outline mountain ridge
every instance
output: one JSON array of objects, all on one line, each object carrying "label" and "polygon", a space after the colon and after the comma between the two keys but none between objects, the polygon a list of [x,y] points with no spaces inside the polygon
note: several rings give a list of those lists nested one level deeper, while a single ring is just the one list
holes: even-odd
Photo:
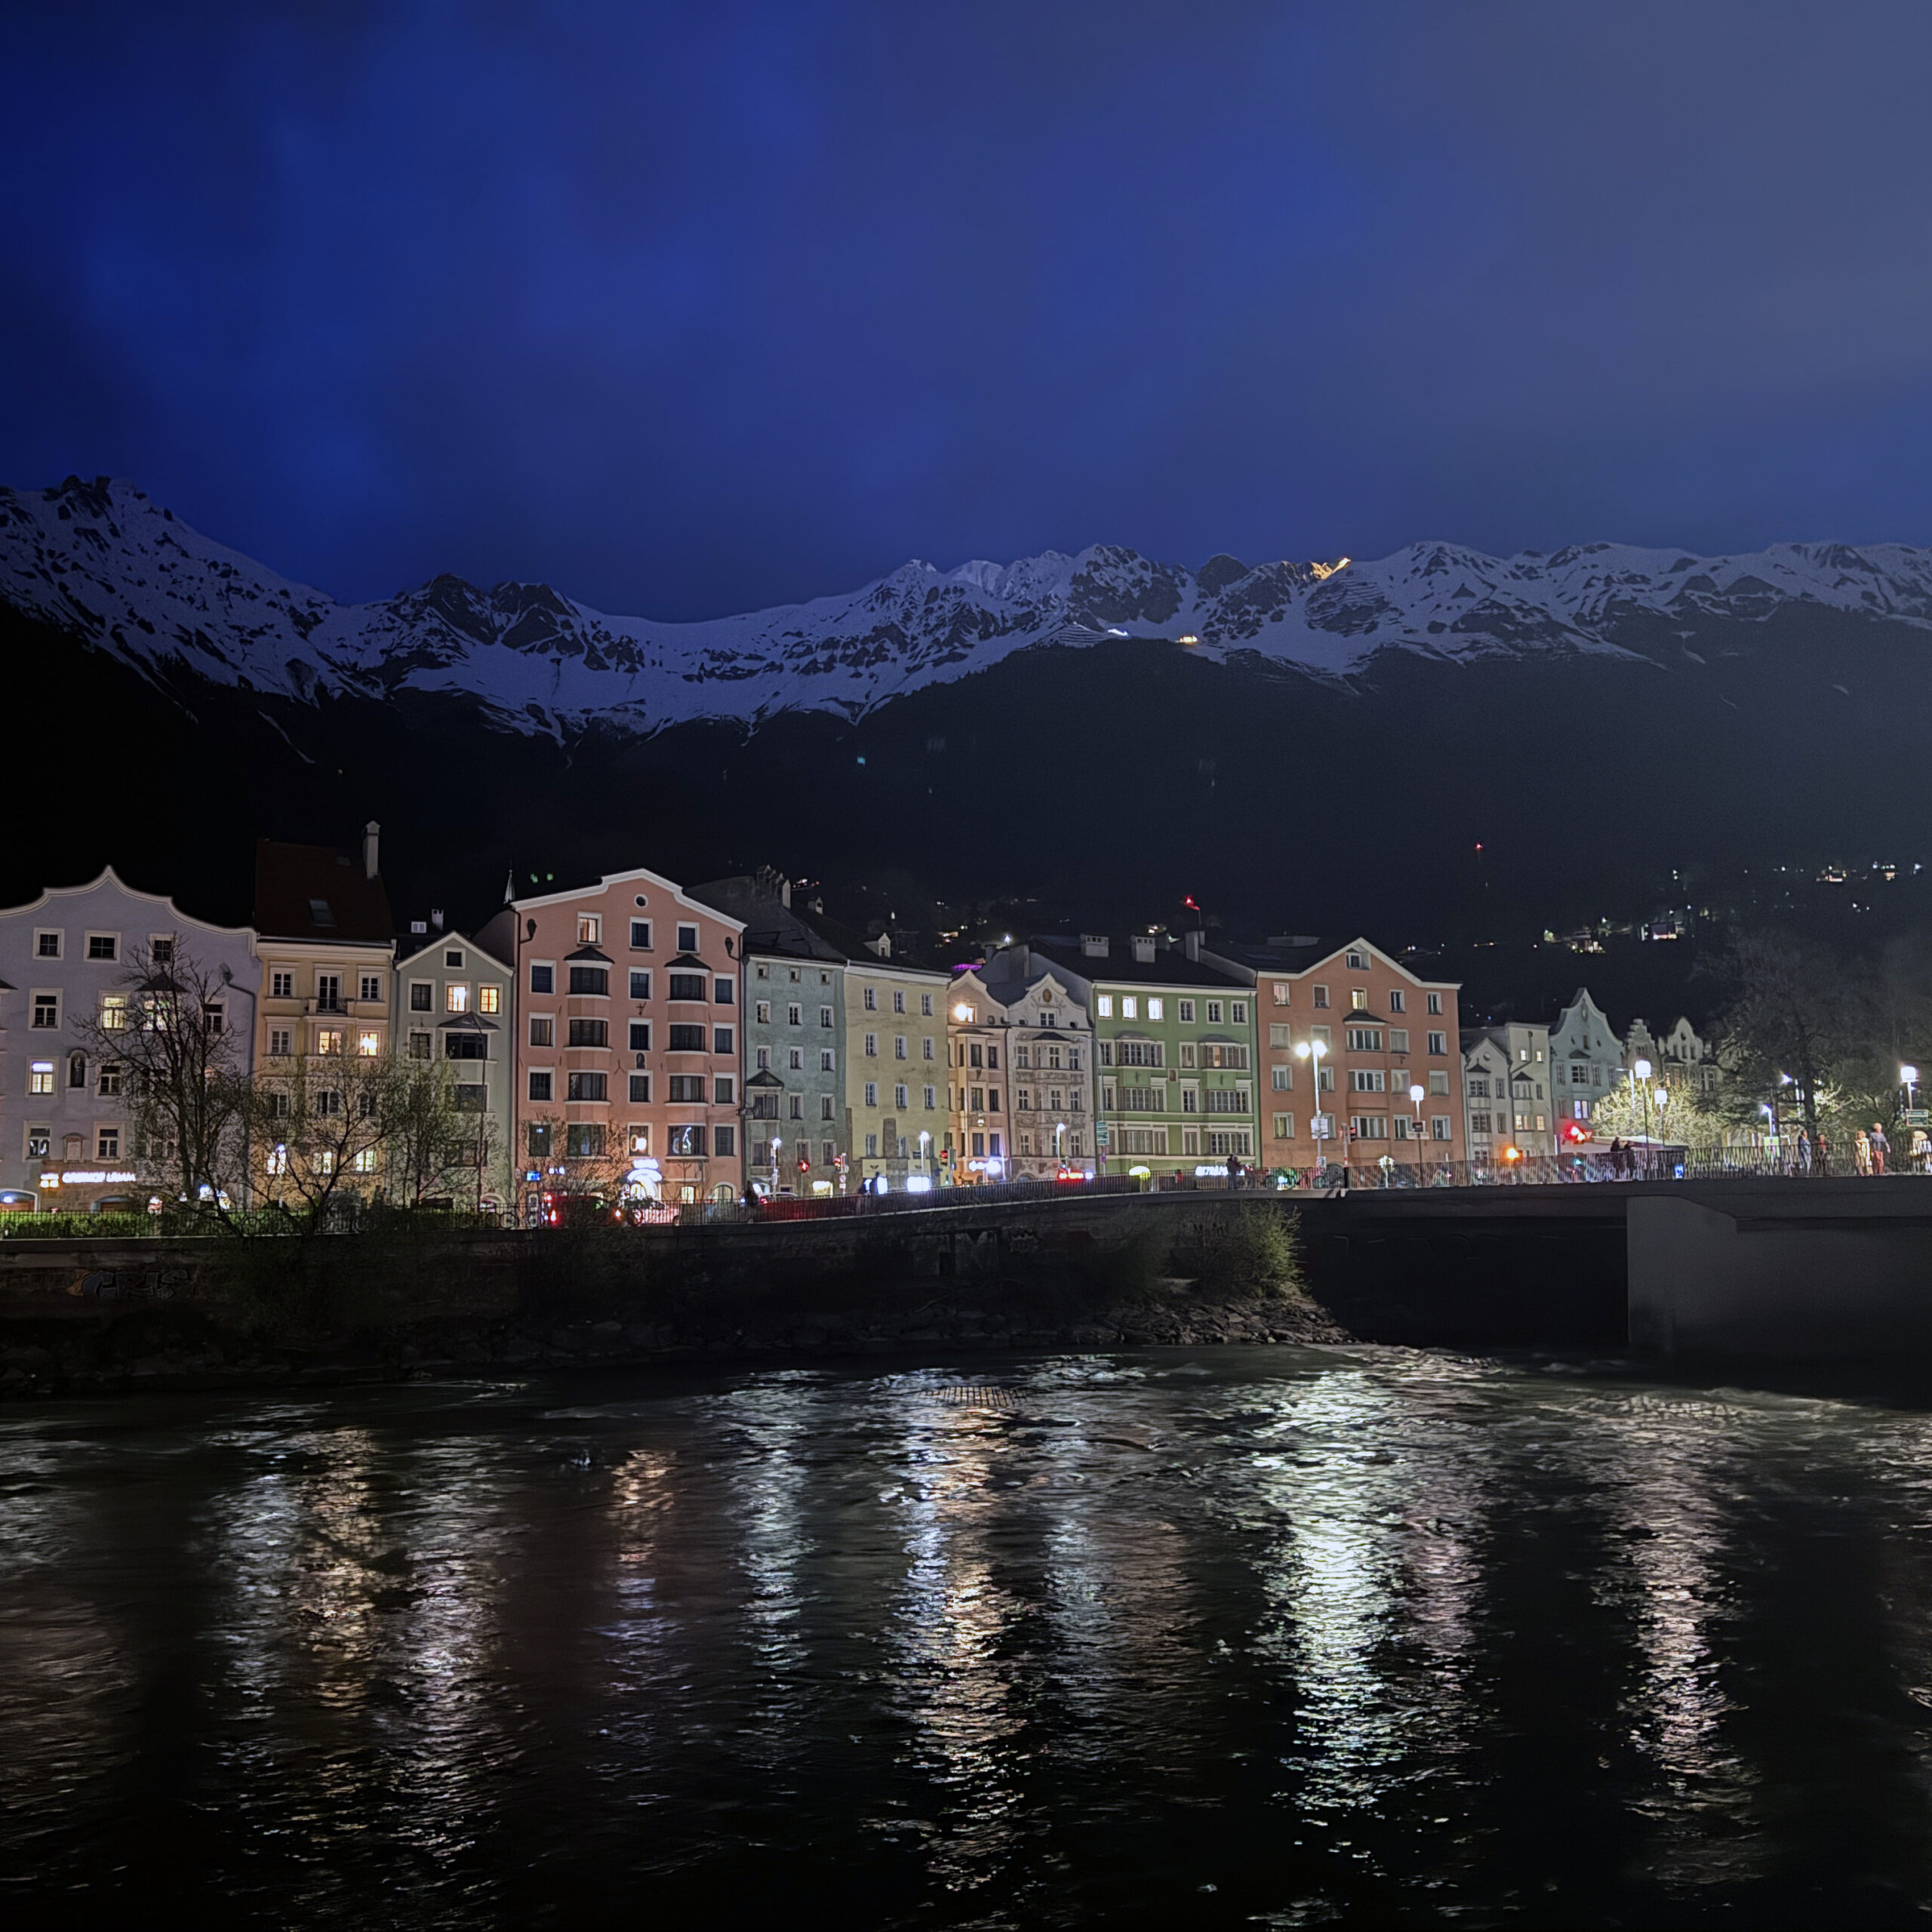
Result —
[{"label": "mountain ridge", "polygon": [[320,691],[377,699],[420,691],[469,699],[500,728],[562,738],[595,726],[646,736],[680,723],[725,720],[752,728],[784,712],[820,710],[856,720],[900,697],[989,669],[1015,652],[1048,645],[1097,649],[1119,638],[1188,639],[1201,657],[1345,679],[1389,650],[1452,663],[1499,656],[1582,655],[1655,661],[1714,620],[1755,626],[1795,605],[1932,630],[1932,549],[1789,543],[1727,558],[1600,543],[1500,558],[1445,542],[1419,543],[1378,560],[1248,564],[1218,554],[1194,571],[1111,545],[943,570],[916,558],[852,592],[724,617],[675,623],[601,613],[546,584],[506,581],[486,589],[447,573],[377,603],[346,605],[208,538],[123,480],[70,478],[43,490],[0,489],[0,599],[26,615],[104,648],[148,675],[178,666],[214,681],[312,702]]}]

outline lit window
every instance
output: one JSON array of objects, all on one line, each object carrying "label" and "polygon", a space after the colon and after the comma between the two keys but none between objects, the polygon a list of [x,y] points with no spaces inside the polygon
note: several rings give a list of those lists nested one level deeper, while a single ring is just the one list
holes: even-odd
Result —
[{"label": "lit window", "polygon": [[358,1036],[358,1054],[363,1057],[375,1057],[380,1052],[380,1035],[375,1031],[363,1031]]},{"label": "lit window", "polygon": [[1097,1017],[1103,1018],[1111,1018],[1113,1014],[1113,997],[1110,994],[1101,993],[1096,995],[1096,1008]]},{"label": "lit window", "polygon": [[601,942],[601,915],[580,913],[577,919],[577,938],[578,945],[596,945]]},{"label": "lit window", "polygon": [[51,1095],[55,1091],[53,1064],[50,1063],[34,1063],[31,1066],[28,1091],[32,1095]]},{"label": "lit window", "polygon": [[1160,1021],[1164,1018],[1164,999],[1160,997],[1151,996],[1147,1000],[1147,1017],[1150,1021]]},{"label": "lit window", "polygon": [[478,989],[477,1009],[479,1013],[492,1016],[500,1012],[500,989],[494,986],[483,986]]},{"label": "lit window", "polygon": [[318,1056],[340,1056],[343,1051],[344,1033],[340,1029],[324,1028],[317,1029],[315,1051]]},{"label": "lit window", "polygon": [[1121,1002],[1121,1017],[1124,1019],[1133,1020],[1138,1017],[1138,997],[1132,995],[1124,995]]},{"label": "lit window", "polygon": [[465,983],[451,983],[446,986],[446,1011],[453,1014],[464,1014],[469,1011],[469,988]]},{"label": "lit window", "polygon": [[100,1026],[103,1030],[122,1030],[126,1025],[128,1004],[125,996],[117,995],[105,995],[101,1000]]}]

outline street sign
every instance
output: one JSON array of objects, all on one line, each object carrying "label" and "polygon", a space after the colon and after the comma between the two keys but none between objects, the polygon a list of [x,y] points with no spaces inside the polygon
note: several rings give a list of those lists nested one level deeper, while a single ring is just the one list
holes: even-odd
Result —
[{"label": "street sign", "polygon": [[1097,1147],[1103,1151],[1110,1145],[1109,1123],[1102,1121],[1097,1123],[1096,1128]]},{"label": "street sign", "polygon": [[1906,1124],[1913,1128],[1924,1128],[1932,1122],[1932,1110],[1918,1109],[1906,1110],[1903,1117]]},{"label": "street sign", "polygon": [[1322,1140],[1334,1137],[1334,1116],[1325,1114],[1317,1114],[1312,1118],[1312,1131],[1314,1139]]}]

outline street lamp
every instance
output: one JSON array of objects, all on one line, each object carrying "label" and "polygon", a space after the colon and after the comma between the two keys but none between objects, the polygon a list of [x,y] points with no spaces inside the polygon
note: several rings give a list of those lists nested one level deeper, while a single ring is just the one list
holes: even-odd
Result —
[{"label": "street lamp", "polygon": [[771,1195],[775,1199],[778,1193],[780,1167],[780,1153],[783,1144],[782,1137],[774,1135],[771,1144],[771,1165],[770,1188]]},{"label": "street lamp", "polygon": [[1638,1083],[1643,1083],[1642,1115],[1645,1140],[1649,1139],[1648,1112],[1648,1081],[1653,1069],[1647,1059],[1638,1058],[1634,1063],[1631,1071],[1632,1098],[1634,1118],[1638,1109]]},{"label": "street lamp", "polygon": [[1321,1060],[1329,1050],[1325,1043],[1313,1039],[1300,1043],[1294,1049],[1297,1056],[1309,1063],[1312,1091],[1310,1126],[1316,1152],[1315,1165],[1318,1174],[1325,1170],[1325,1160],[1320,1128],[1321,1111],[1320,1081]]},{"label": "street lamp", "polygon": [[1903,1064],[1899,1068],[1900,1082],[1906,1090],[1908,1111],[1912,1110],[1915,1106],[1915,1091],[1918,1079],[1918,1070],[1915,1065]]},{"label": "street lamp", "polygon": [[920,1164],[922,1170],[930,1174],[930,1164],[928,1149],[931,1136],[928,1131],[921,1130],[918,1137],[920,1149]]},{"label": "street lamp", "polygon": [[1418,1186],[1422,1184],[1423,1165],[1423,1134],[1420,1113],[1420,1105],[1425,1096],[1425,1089],[1420,1084],[1412,1084],[1407,1091],[1414,1116],[1414,1134],[1417,1145],[1416,1162]]}]

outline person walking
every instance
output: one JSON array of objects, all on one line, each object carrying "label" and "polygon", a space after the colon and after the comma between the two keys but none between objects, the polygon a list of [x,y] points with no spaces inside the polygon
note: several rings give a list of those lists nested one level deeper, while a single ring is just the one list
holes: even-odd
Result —
[{"label": "person walking", "polygon": [[1881,1122],[1874,1121],[1868,1138],[1872,1173],[1881,1177],[1886,1174],[1889,1144]]},{"label": "person walking", "polygon": [[1796,1134],[1795,1147],[1798,1172],[1801,1175],[1808,1175],[1811,1170],[1814,1155],[1812,1146],[1807,1130],[1801,1126]]}]

